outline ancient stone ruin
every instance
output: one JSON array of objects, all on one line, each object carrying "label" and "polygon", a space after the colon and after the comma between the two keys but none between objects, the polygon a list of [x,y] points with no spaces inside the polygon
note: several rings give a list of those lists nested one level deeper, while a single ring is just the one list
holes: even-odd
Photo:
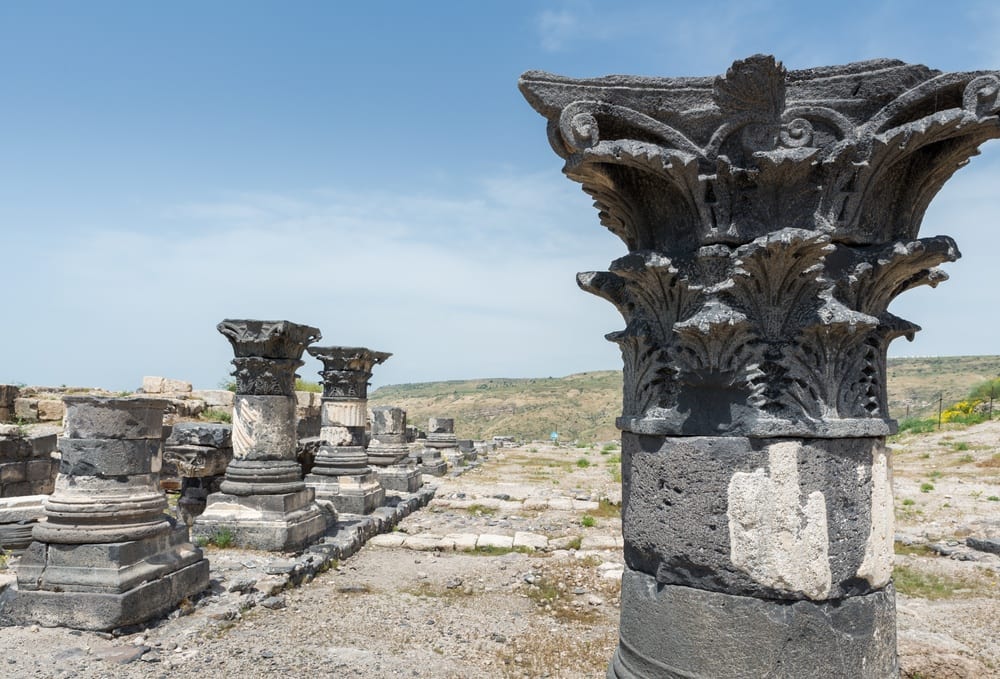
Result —
[{"label": "ancient stone ruin", "polygon": [[164,466],[170,465],[180,479],[180,496],[177,507],[179,517],[190,526],[196,517],[203,513],[209,494],[219,491],[227,467],[233,457],[231,425],[222,423],[194,422],[178,422],[173,426],[164,446]]},{"label": "ancient stone ruin", "polygon": [[409,447],[406,441],[406,411],[401,408],[389,406],[380,406],[370,409],[371,437],[367,451],[369,463],[374,466],[381,485],[387,490],[406,493],[413,493],[420,489],[422,482],[421,472],[409,455]]},{"label": "ancient stone ruin", "polygon": [[317,497],[331,501],[339,512],[355,514],[369,514],[385,500],[385,490],[380,484],[376,474],[369,465],[365,445],[367,406],[367,389],[374,365],[384,363],[392,354],[359,347],[308,347],[309,353],[320,360],[324,367],[320,374],[323,383],[321,443],[310,474],[305,479],[307,485],[315,490]]},{"label": "ancient stone ruin", "polygon": [[450,418],[429,418],[427,437],[424,444],[426,450],[425,457],[430,456],[432,460],[435,452],[453,466],[464,463],[465,456],[459,447],[457,438],[454,432],[454,420]]},{"label": "ancient stone ruin", "polygon": [[893,587],[891,459],[883,438],[895,429],[886,407],[886,348],[893,339],[914,334],[920,328],[888,312],[889,302],[906,289],[946,279],[936,266],[960,256],[950,237],[917,238],[924,211],[940,187],[986,140],[1000,136],[1000,79],[995,72],[945,73],[888,59],[790,72],[768,55],[736,61],[723,77],[667,79],[620,76],[579,80],[538,72],[524,73],[519,87],[533,107],[547,119],[550,144],[565,161],[564,172],[594,198],[603,224],[623,240],[629,252],[603,272],[579,274],[580,287],[614,303],[627,327],[607,336],[621,347],[624,365],[624,397],[622,418],[625,571],[622,583],[620,642],[609,669],[610,677],[888,677],[897,675]]},{"label": "ancient stone ruin", "polygon": [[17,590],[6,590],[0,611],[6,622],[59,625],[92,630],[108,630],[148,620],[176,606],[183,599],[208,587],[209,567],[200,550],[189,542],[186,528],[164,514],[168,501],[159,487],[163,403],[152,399],[123,399],[70,396],[64,398],[66,407],[65,430],[59,441],[61,462],[53,494],[44,500],[44,518],[33,527],[33,540],[16,566]]},{"label": "ancient stone ruin", "polygon": [[217,328],[230,342],[235,352],[236,391],[232,421],[233,460],[228,465],[220,492],[209,495],[204,513],[196,519],[192,529],[192,535],[208,540],[223,531],[232,536],[233,545],[275,551],[293,551],[314,541],[326,531],[327,517],[314,502],[314,491],[303,483],[302,469],[296,459],[296,423],[295,370],[302,365],[301,356],[307,345],[321,337],[318,329],[285,321],[223,320]]}]

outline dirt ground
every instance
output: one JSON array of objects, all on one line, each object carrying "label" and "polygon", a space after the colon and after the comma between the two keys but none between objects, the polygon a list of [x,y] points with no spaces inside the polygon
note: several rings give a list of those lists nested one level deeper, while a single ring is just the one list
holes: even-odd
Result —
[{"label": "dirt ground", "polygon": [[[0,677],[268,677],[285,675],[363,677],[602,677],[616,642],[621,564],[618,448],[612,445],[578,448],[537,445],[495,451],[486,463],[455,478],[434,479],[439,491],[430,505],[406,518],[393,536],[374,540],[355,555],[303,586],[272,596],[271,609],[243,597],[240,607],[222,613],[217,606],[193,606],[190,611],[122,636],[36,627],[0,629]],[[1000,537],[1000,490],[1000,422],[965,429],[901,438],[894,442],[898,562],[905,570],[898,600],[900,652],[905,676],[924,679],[1000,677],[999,557],[964,548],[964,537]],[[535,551],[497,547],[474,552],[427,551],[441,536],[508,535],[518,534],[548,537],[548,547]],[[209,548],[216,593],[238,586],[242,563],[255,554]]]}]

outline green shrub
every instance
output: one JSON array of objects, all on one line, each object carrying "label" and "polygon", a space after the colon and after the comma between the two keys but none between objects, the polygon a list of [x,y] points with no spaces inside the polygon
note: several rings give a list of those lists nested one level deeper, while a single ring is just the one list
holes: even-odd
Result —
[{"label": "green shrub", "polygon": [[992,495],[991,495],[987,497],[988,502],[989,501],[1000,502],[1000,496]]},{"label": "green shrub", "polygon": [[585,458],[579,458],[576,463],[576,466],[582,469],[590,467],[590,461]]},{"label": "green shrub", "polygon": [[232,415],[227,411],[219,409],[209,409],[201,413],[200,418],[211,422],[228,423],[232,422]]},{"label": "green shrub", "polygon": [[934,490],[934,485],[928,482],[925,482],[920,484],[920,492],[927,493]]},{"label": "green shrub", "polygon": [[952,449],[956,451],[967,451],[970,449],[970,445],[966,442],[957,442],[952,444]]},{"label": "green shrub", "polygon": [[906,506],[910,506],[915,504],[914,500],[910,498],[906,498],[902,500],[902,505]]},{"label": "green shrub", "polygon": [[596,526],[596,520],[593,516],[589,515],[584,515],[581,519],[581,526],[589,528]]}]

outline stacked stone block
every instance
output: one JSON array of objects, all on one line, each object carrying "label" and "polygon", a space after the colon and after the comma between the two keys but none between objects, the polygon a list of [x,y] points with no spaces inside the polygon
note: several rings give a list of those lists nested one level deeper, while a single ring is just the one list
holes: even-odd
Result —
[{"label": "stacked stone block", "polygon": [[0,606],[0,618],[17,623],[33,622],[94,630],[108,630],[154,618],[208,586],[209,564],[187,538],[187,530],[164,513],[168,503],[159,486],[163,403],[148,399],[118,399],[81,396],[66,398],[66,428],[58,443],[62,458],[53,494],[44,501],[44,519],[33,528],[33,540],[17,565],[17,589],[6,592]]},{"label": "stacked stone block", "polygon": [[306,346],[320,337],[318,329],[285,321],[225,320],[217,328],[233,346],[236,383],[232,428],[233,459],[227,467],[219,492],[209,495],[204,513],[196,519],[192,529],[194,535],[210,540],[221,531],[231,531],[235,545],[271,551],[292,551],[303,547],[319,538],[326,530],[328,520],[314,501],[314,491],[303,484],[301,467],[296,460],[296,423],[295,370],[302,365],[301,356]]},{"label": "stacked stone block", "polygon": [[406,441],[406,411],[401,408],[389,406],[380,406],[371,409],[371,437],[368,447],[368,462],[375,467],[381,485],[387,490],[409,493],[417,492],[422,484],[421,473],[412,459],[409,458],[409,447]]},{"label": "stacked stone block", "polygon": [[164,445],[164,465],[173,468],[180,479],[181,496],[178,501],[177,509],[179,517],[189,526],[204,511],[208,495],[218,491],[226,469],[233,457],[232,438],[232,426],[224,423],[181,422],[174,425]]},{"label": "stacked stone block", "polygon": [[391,353],[374,351],[361,347],[309,347],[308,352],[323,363],[324,369],[319,373],[323,382],[321,443],[314,460],[312,471],[305,479],[307,484],[315,490],[317,497],[332,502],[338,511],[353,514],[369,514],[384,503],[385,491],[376,473],[369,465],[365,445],[368,382],[374,365],[381,364],[390,357]]},{"label": "stacked stone block", "polygon": [[454,430],[454,420],[450,418],[429,418],[427,436],[424,442],[425,449],[424,454],[425,465],[429,459],[435,466],[438,459],[442,459],[454,466],[465,464],[465,455],[458,446],[458,442]]}]

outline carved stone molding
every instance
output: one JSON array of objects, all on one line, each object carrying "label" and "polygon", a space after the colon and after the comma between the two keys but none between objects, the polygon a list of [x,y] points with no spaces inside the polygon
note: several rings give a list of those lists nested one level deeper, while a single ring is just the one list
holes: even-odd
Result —
[{"label": "carved stone molding", "polygon": [[564,172],[594,197],[602,223],[623,240],[630,252],[604,272],[579,274],[580,287],[611,301],[624,316],[626,328],[607,337],[620,345],[625,363],[622,429],[641,434],[783,436],[881,436],[892,432],[885,392],[885,357],[888,344],[898,336],[911,337],[920,328],[886,311],[891,301],[904,290],[948,278],[936,266],[961,256],[949,237],[917,238],[925,208],[943,184],[988,139],[1000,137],[1000,78],[996,72],[943,73],[891,59],[790,72],[771,56],[757,55],[734,63],[723,77],[659,79],[622,76],[577,80],[539,72],[524,73],[519,86],[531,104],[548,119],[550,143],[566,162]]},{"label": "carved stone molding", "polygon": [[328,347],[308,347],[308,353],[323,362],[324,369],[318,373],[322,377],[324,398],[339,398],[366,399],[368,383],[374,366],[385,362],[393,354],[386,352],[380,352],[361,347],[349,347],[332,346]]},{"label": "carved stone molding", "polygon": [[225,319],[217,325],[217,330],[230,341],[236,357],[254,357],[298,360],[307,345],[322,338],[320,331],[316,328],[287,321],[268,321],[244,319]]}]

